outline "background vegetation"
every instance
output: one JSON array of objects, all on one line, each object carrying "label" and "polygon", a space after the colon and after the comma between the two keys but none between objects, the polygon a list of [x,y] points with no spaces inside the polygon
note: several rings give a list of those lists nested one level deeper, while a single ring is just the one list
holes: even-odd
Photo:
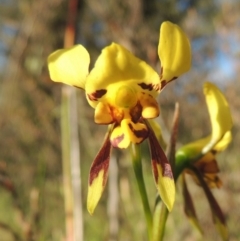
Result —
[{"label": "background vegetation", "polygon": [[[61,98],[61,85],[51,82],[46,65],[47,56],[56,49],[62,48],[67,18],[68,0],[0,0],[0,155],[0,241],[24,240],[49,241],[69,240],[65,231],[65,221],[62,170],[60,118]],[[92,65],[103,47],[113,41],[123,45],[157,69],[159,69],[157,50],[160,24],[166,20],[178,23],[186,32],[191,42],[193,55],[193,65],[190,71],[164,89],[159,98],[161,109],[160,122],[167,140],[176,101],[180,103],[180,124],[178,142],[179,146],[206,135],[210,132],[210,123],[202,91],[203,81],[212,81],[220,87],[230,103],[234,124],[232,145],[218,157],[224,187],[214,192],[227,218],[231,241],[240,240],[239,226],[240,216],[239,160],[240,126],[240,83],[239,79],[240,69],[240,2],[236,0],[209,1],[205,0],[134,0],[130,1],[126,0],[79,0],[76,43],[82,43],[90,52]],[[86,203],[88,172],[92,161],[103,141],[106,127],[95,125],[93,121],[93,111],[88,105],[82,92],[77,89],[78,120],[81,156],[81,178],[84,226],[84,241],[107,240],[146,240],[147,236],[142,208],[137,191],[128,151],[114,152],[114,157],[117,157],[117,185],[106,190],[94,215],[90,216],[86,210]],[[196,200],[197,209],[205,234],[205,238],[192,228],[183,212],[180,186],[175,207],[167,223],[166,240],[192,240],[221,240],[214,228],[207,203],[200,188],[193,185],[191,189]],[[146,153],[144,161],[144,171],[150,202],[153,208],[155,197],[155,188],[151,173],[150,162]],[[117,228],[113,237],[112,230],[109,220],[110,192],[118,198]]]}]

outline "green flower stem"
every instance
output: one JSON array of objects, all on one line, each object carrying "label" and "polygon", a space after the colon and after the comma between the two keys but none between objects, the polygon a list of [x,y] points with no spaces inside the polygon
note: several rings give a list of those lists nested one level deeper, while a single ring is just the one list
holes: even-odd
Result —
[{"label": "green flower stem", "polygon": [[[162,241],[164,236],[165,229],[166,223],[168,216],[169,212],[165,204],[161,202],[159,202],[156,207],[154,215],[154,223],[153,230],[154,228],[154,234],[157,234],[155,235],[153,241]],[[158,222],[155,222],[155,216],[158,215]],[[157,232],[155,232],[156,228],[157,230]],[[156,209],[158,208],[159,210]],[[160,207],[157,207],[158,206]]]},{"label": "green flower stem", "polygon": [[152,241],[152,215],[149,204],[147,196],[147,194],[143,177],[142,169],[141,156],[140,145],[132,144],[131,147],[131,151],[133,166],[137,182],[141,198],[144,210],[145,217],[147,225],[148,235],[149,241]]}]

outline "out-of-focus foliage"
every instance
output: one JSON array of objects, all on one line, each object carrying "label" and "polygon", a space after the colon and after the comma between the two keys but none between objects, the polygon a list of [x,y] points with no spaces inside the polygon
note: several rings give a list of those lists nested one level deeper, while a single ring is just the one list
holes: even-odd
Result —
[{"label": "out-of-focus foliage", "polygon": [[[0,178],[0,236],[5,241],[18,240],[63,240],[65,231],[62,191],[62,175],[59,119],[60,115],[60,86],[50,81],[46,65],[46,58],[54,50],[62,47],[67,13],[67,0],[61,0],[0,0]],[[238,205],[239,195],[239,172],[240,114],[240,59],[239,50],[240,34],[239,30],[240,14],[240,3],[236,0],[229,1],[155,0],[120,0],[116,1],[104,0],[79,1],[79,8],[76,42],[84,45],[90,52],[92,65],[100,52],[101,48],[113,41],[121,44],[149,63],[157,70],[160,66],[157,55],[159,28],[162,21],[167,20],[177,23],[184,29],[191,41],[193,52],[193,67],[188,73],[169,85],[160,96],[161,113],[163,132],[167,135],[170,127],[175,102],[178,101],[180,105],[179,145],[201,137],[209,133],[208,116],[202,93],[202,83],[207,80],[215,82],[222,89],[231,107],[234,125],[233,134],[233,142],[227,152],[221,156],[219,164],[222,171],[223,188],[215,193],[226,216],[230,234],[230,241],[239,240],[238,224],[240,216]],[[100,128],[92,123],[93,111],[82,97],[83,93],[79,90],[78,106],[81,151],[82,178],[84,209],[84,223],[86,240],[108,240],[107,191],[93,217],[86,212],[85,204],[88,172],[92,161],[100,146],[105,131],[104,127]],[[119,219],[119,240],[146,240],[146,230],[141,205],[134,181],[131,163],[122,151],[119,166],[119,184],[120,196]],[[182,211],[182,202],[177,196],[177,202],[167,224],[166,240],[202,240],[198,233],[193,232]],[[207,211],[201,190],[193,187],[192,192],[198,200],[200,220],[206,234],[205,240],[218,240]],[[154,205],[155,189],[148,162],[144,167],[147,172],[145,178],[149,194],[153,199],[149,201]]]}]

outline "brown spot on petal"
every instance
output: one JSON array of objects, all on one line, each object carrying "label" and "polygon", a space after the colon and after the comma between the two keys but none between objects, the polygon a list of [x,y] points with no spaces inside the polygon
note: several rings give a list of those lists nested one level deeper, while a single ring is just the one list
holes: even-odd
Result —
[{"label": "brown spot on petal", "polygon": [[94,101],[96,101],[107,93],[107,90],[105,89],[100,89],[102,90],[97,90],[96,92],[89,94],[87,94],[87,95],[89,99],[89,100]]},{"label": "brown spot on petal", "polygon": [[146,89],[151,91],[153,89],[153,85],[152,84],[148,84],[148,85],[145,83],[139,83],[141,84],[137,84],[143,89]]},{"label": "brown spot on petal", "polygon": [[147,84],[143,82],[143,83],[138,84],[143,90],[147,90],[152,91],[152,90],[159,91],[160,89],[160,85],[158,84],[153,85],[155,84]]}]

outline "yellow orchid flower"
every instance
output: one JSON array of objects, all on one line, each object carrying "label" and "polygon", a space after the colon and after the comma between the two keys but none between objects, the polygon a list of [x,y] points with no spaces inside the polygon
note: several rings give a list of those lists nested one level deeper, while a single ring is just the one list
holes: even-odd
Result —
[{"label": "yellow orchid flower", "polygon": [[232,125],[232,119],[229,106],[224,96],[218,88],[213,84],[208,82],[204,84],[204,92],[210,116],[212,131],[211,135],[186,145],[179,149],[176,154],[176,163],[178,176],[182,172],[183,180],[183,191],[185,212],[197,227],[201,231],[191,197],[186,185],[185,176],[186,174],[190,174],[198,185],[202,187],[212,210],[212,214],[215,224],[223,238],[225,240],[227,236],[227,231],[223,214],[218,204],[210,190],[212,188],[218,188],[222,186],[222,182],[218,176],[219,169],[215,157],[217,153],[222,151],[228,146],[232,139],[231,131]]},{"label": "yellow orchid flower", "polygon": [[152,155],[152,165],[155,181],[160,194],[169,209],[173,207],[175,189],[174,182],[170,165],[155,136],[147,119],[152,119],[158,116],[160,112],[156,98],[166,83],[182,74],[190,68],[191,57],[190,56],[190,46],[187,38],[180,28],[176,25],[169,22],[162,23],[159,48],[159,54],[162,65],[161,77],[148,64],[134,56],[126,49],[123,46],[113,43],[103,49],[101,54],[98,58],[93,69],[89,72],[90,57],[86,49],[81,45],[77,45],[67,49],[57,50],[48,57],[48,63],[50,76],[53,81],[60,82],[83,89],[84,89],[88,103],[95,109],[95,114],[94,119],[97,124],[111,125],[105,139],[103,146],[96,157],[90,169],[88,201],[88,210],[92,214],[101,196],[107,180],[111,147],[127,148],[130,143],[138,144],[147,138],[150,144]]}]

